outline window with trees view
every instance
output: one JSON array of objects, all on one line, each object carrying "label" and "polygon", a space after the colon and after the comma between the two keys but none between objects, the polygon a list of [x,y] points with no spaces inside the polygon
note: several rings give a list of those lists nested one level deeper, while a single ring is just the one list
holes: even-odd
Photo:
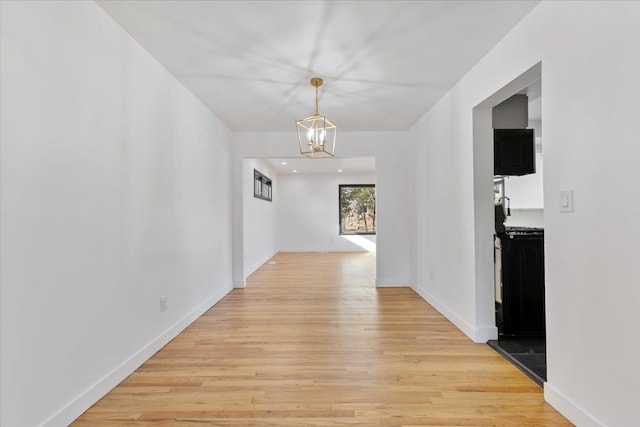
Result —
[{"label": "window with trees view", "polygon": [[376,234],[376,214],[375,185],[369,184],[367,185],[339,185],[339,204],[340,234]]}]

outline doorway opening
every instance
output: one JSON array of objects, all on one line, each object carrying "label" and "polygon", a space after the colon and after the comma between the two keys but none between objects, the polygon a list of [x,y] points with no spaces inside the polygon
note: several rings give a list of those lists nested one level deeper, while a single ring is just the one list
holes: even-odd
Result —
[{"label": "doorway opening", "polygon": [[[541,386],[546,380],[546,333],[544,295],[544,218],[543,185],[541,64],[537,64],[474,109],[474,166],[483,172],[476,173],[475,197],[477,233],[490,231],[494,242],[491,273],[487,274],[485,266],[477,269],[477,275],[482,272],[484,280],[492,276],[492,284],[485,289],[491,296],[492,320],[496,326],[497,337],[488,341],[489,345]],[[487,242],[476,239],[476,252],[486,249],[477,246]],[[493,186],[493,197],[486,191],[490,181]],[[492,155],[478,154],[483,150],[489,151]],[[485,203],[487,198],[494,203]],[[477,258],[485,261],[488,257]]]}]

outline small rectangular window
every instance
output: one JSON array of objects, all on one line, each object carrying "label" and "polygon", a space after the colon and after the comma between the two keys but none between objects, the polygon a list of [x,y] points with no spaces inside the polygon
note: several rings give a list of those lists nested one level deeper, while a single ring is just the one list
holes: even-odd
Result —
[{"label": "small rectangular window", "polygon": [[262,199],[268,201],[272,201],[272,181],[258,170],[254,169],[254,197]]},{"label": "small rectangular window", "polygon": [[370,184],[364,185],[339,185],[339,216],[340,234],[376,234],[376,214],[375,185]]}]

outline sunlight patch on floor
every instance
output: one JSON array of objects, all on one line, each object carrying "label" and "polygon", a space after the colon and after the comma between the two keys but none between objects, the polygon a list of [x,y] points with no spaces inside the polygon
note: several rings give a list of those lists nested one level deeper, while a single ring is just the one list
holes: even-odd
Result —
[{"label": "sunlight patch on floor", "polygon": [[342,235],[341,237],[360,247],[369,252],[376,252],[376,242],[371,241],[367,237],[358,235]]}]

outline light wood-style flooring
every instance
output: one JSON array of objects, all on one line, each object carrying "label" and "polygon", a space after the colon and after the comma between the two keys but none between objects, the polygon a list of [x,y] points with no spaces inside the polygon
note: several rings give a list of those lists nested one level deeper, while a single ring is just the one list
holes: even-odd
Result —
[{"label": "light wood-style flooring", "polygon": [[486,345],[475,344],[409,288],[378,288],[374,287],[375,253],[280,253],[251,276],[245,289],[235,289],[80,417],[74,426],[291,426],[400,426],[571,425],[568,421],[544,401],[542,389]]}]

